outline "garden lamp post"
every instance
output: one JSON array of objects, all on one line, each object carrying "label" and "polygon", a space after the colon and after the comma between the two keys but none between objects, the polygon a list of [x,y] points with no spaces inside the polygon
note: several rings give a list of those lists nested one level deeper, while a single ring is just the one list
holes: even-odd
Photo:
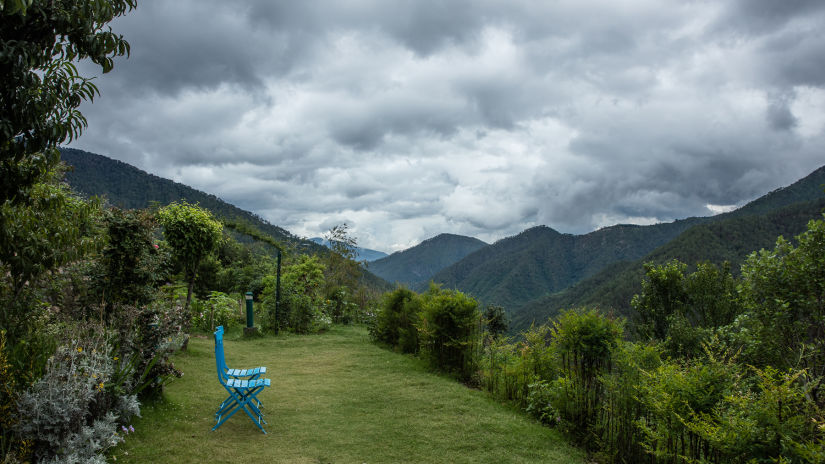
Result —
[{"label": "garden lamp post", "polygon": [[245,292],[246,310],[246,326],[244,329],[244,335],[246,336],[253,335],[257,334],[257,330],[254,326],[253,296],[253,292]]}]

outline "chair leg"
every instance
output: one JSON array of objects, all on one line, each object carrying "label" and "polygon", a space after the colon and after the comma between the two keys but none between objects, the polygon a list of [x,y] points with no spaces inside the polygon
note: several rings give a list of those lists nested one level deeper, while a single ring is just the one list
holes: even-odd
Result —
[{"label": "chair leg", "polygon": [[254,402],[260,403],[255,396],[264,388],[260,387],[243,393],[237,389],[232,390],[228,389],[232,403],[225,404],[226,400],[224,401],[216,414],[217,424],[212,428],[213,432],[225,422],[240,409],[243,409],[257,427],[265,434],[267,433],[263,428],[261,424],[268,424],[263,418],[263,415],[258,407]]}]

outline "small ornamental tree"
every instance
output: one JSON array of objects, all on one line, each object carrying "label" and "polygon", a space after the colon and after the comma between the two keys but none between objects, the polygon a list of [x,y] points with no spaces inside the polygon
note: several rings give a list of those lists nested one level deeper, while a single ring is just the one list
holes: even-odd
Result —
[{"label": "small ornamental tree", "polygon": [[220,245],[223,239],[222,231],[224,226],[212,216],[210,212],[196,205],[192,205],[185,202],[180,203],[174,202],[159,210],[157,215],[160,223],[164,229],[164,236],[171,247],[173,259],[183,271],[185,279],[188,285],[186,302],[183,310],[188,310],[191,301],[192,291],[199,264]]}]

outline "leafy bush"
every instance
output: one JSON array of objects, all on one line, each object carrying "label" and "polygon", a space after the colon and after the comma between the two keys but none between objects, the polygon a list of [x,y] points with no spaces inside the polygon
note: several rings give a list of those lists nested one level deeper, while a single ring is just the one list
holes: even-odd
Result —
[{"label": "leafy bush", "polygon": [[602,376],[612,368],[613,353],[622,337],[623,330],[620,322],[605,317],[594,310],[581,309],[564,312],[553,324],[552,333],[554,350],[559,361],[559,377],[556,381],[559,392],[552,405],[561,413],[562,420],[566,421],[569,429],[580,443],[592,444],[590,435],[595,433],[596,420],[602,406],[603,388]]},{"label": "leafy bush", "polygon": [[419,338],[417,325],[419,321],[419,313],[421,309],[421,299],[418,294],[405,288],[398,288],[392,292],[386,294],[376,315],[374,325],[370,328],[373,339],[393,347],[404,353],[417,353],[419,349]]},{"label": "leafy bush", "polygon": [[321,297],[321,290],[324,280],[323,272],[324,268],[317,257],[301,255],[295,263],[285,267],[281,280],[281,307],[275,315],[276,276],[267,276],[264,280],[264,289],[262,295],[262,305],[264,310],[268,315],[266,323],[270,330],[279,329],[288,329],[296,333],[311,333],[327,329],[331,324],[331,318],[323,313],[324,301]]},{"label": "leafy bush", "polygon": [[428,293],[424,295],[419,330],[421,350],[432,367],[454,373],[463,381],[470,381],[476,373],[478,354],[481,317],[476,300],[458,291],[444,290],[432,286]]},{"label": "leafy bush", "polygon": [[132,210],[122,210],[114,208],[106,212],[104,219],[106,230],[106,241],[98,261],[92,270],[93,284],[98,301],[106,301],[109,312],[115,303],[142,305],[149,303],[155,297],[155,289],[163,283],[168,273],[166,261],[169,256],[153,243],[153,232],[155,228],[155,218],[146,211]]},{"label": "leafy bush", "polygon": [[242,318],[239,306],[238,299],[229,296],[222,292],[212,291],[206,301],[194,300],[192,304],[192,327],[198,330],[206,332],[213,332],[216,326],[223,326],[227,329],[238,325],[242,323]]},{"label": "leafy bush", "polygon": [[528,390],[526,411],[545,425],[553,426],[559,423],[561,419],[554,407],[552,405],[553,394],[549,382],[545,380],[538,380],[528,385]]},{"label": "leafy bush", "polygon": [[755,369],[756,389],[739,389],[721,400],[715,414],[693,414],[686,424],[687,428],[707,443],[720,454],[723,460],[730,463],[775,462],[780,455],[785,462],[804,463],[821,463],[825,457],[825,428],[822,423],[822,411],[810,399],[811,385],[800,381],[805,371],[798,370],[780,371],[773,368]]}]

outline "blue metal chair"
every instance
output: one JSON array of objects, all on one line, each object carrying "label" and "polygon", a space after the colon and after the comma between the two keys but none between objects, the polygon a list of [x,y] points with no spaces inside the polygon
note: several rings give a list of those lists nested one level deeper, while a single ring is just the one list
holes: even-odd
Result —
[{"label": "blue metal chair", "polygon": [[[263,366],[247,369],[239,369],[229,368],[226,364],[222,343],[221,345],[220,354],[216,351],[216,358],[221,364],[220,370],[227,376],[231,378],[246,378],[249,380],[257,379],[263,374],[265,374],[267,369]],[[233,401],[230,395],[221,404],[215,414],[217,416],[227,403]],[[216,333],[223,335],[224,331],[223,325],[216,328]],[[258,408],[262,408],[262,404],[258,400],[257,404]]]},{"label": "blue metal chair", "polygon": [[246,379],[231,377],[226,373],[227,370],[224,359],[223,332],[222,328],[214,333],[215,339],[215,349],[216,365],[219,382],[229,393],[229,397],[222,402],[216,414],[217,424],[211,429],[214,431],[239,410],[243,409],[257,427],[265,434],[262,424],[266,424],[259,406],[260,402],[256,397],[264,388],[271,385],[270,379],[257,377]]}]

